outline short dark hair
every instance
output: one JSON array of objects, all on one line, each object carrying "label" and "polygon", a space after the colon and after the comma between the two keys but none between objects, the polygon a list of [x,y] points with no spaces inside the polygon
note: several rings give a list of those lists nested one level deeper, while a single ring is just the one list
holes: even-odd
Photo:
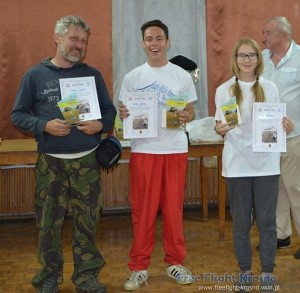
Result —
[{"label": "short dark hair", "polygon": [[142,37],[144,41],[144,33],[147,28],[152,27],[157,27],[161,28],[164,31],[167,41],[169,37],[169,33],[168,28],[162,21],[158,20],[152,20],[143,24],[141,27]]}]

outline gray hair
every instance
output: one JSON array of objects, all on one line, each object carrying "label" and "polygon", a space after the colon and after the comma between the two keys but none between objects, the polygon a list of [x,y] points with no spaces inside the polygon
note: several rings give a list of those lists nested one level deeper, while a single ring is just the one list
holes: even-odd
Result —
[{"label": "gray hair", "polygon": [[62,18],[56,22],[55,31],[55,33],[57,33],[62,36],[63,36],[68,33],[69,28],[71,25],[80,26],[89,36],[90,32],[90,28],[88,24],[81,18],[78,16],[73,15],[69,15]]},{"label": "gray hair", "polygon": [[277,28],[282,31],[287,33],[289,40],[291,40],[292,36],[292,27],[290,23],[287,19],[286,17],[281,16],[278,16],[270,18],[267,22],[275,21],[277,24]]}]

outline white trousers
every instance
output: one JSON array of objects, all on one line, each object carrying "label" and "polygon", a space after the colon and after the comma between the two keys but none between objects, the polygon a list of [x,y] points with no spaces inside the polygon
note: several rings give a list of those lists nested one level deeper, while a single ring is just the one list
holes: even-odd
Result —
[{"label": "white trousers", "polygon": [[291,216],[298,235],[300,235],[300,135],[292,138],[287,139],[287,152],[281,154],[281,175],[279,181],[279,190],[277,207],[276,214],[277,234],[277,238],[282,239],[286,238],[292,234],[292,225]]}]

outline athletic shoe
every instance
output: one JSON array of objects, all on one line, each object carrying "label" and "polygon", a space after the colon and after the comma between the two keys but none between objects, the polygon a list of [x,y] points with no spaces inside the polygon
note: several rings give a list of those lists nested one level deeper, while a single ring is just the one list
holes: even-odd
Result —
[{"label": "athletic shoe", "polygon": [[140,270],[138,271],[133,271],[131,275],[126,281],[124,284],[124,290],[128,291],[132,291],[137,290],[144,282],[147,286],[148,272],[147,270]]},{"label": "athletic shoe", "polygon": [[193,283],[194,279],[192,272],[183,266],[181,265],[172,265],[168,267],[167,268],[167,273],[168,277],[176,279],[177,283],[182,284],[189,284]]},{"label": "athletic shoe", "polygon": [[37,293],[57,293],[58,291],[58,284],[56,279],[51,278],[49,279],[48,279],[43,283],[41,287],[39,287]]},{"label": "athletic shoe", "polygon": [[90,279],[89,279],[76,287],[77,292],[80,293],[106,293],[106,287],[102,284],[94,277]]}]

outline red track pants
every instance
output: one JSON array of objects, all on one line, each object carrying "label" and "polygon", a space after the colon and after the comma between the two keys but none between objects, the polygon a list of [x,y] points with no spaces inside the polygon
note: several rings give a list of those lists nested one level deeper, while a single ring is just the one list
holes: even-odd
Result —
[{"label": "red track pants", "polygon": [[133,233],[134,237],[132,247],[130,253],[130,261],[128,265],[130,270],[143,270],[148,268],[155,243],[155,223],[159,207],[162,213],[163,243],[165,254],[164,261],[171,265],[178,264],[182,264],[186,254],[183,226],[183,209],[186,175],[188,157],[188,153],[174,154],[152,154],[132,153],[130,160],[130,191],[132,214]]}]

